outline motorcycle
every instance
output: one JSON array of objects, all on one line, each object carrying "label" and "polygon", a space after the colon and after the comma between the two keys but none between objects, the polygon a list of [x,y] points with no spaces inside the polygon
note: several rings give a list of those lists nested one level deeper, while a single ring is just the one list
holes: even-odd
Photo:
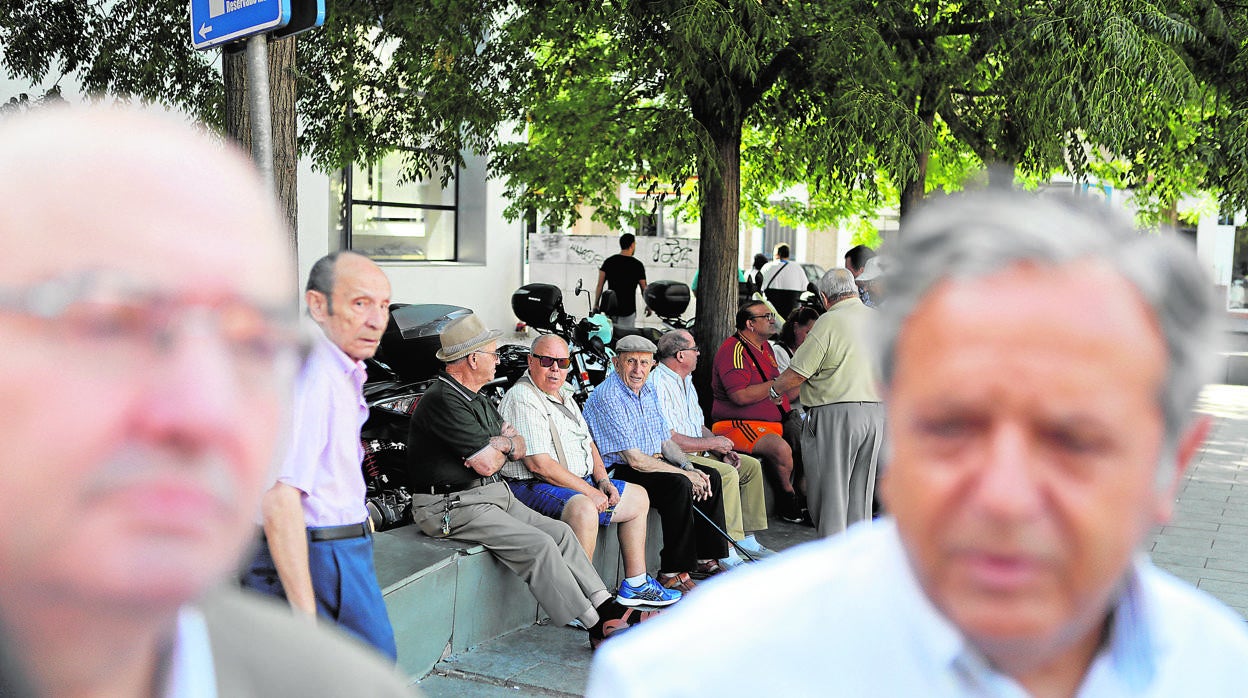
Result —
[{"label": "motorcycle", "polygon": [[[691,330],[695,321],[691,318],[686,320],[682,317],[689,305],[691,298],[691,291],[689,286],[683,282],[670,280],[657,280],[647,284],[643,297],[646,306],[652,314],[659,318],[667,330],[682,329]],[[615,328],[615,342],[626,336],[639,335],[657,344],[665,330],[650,327],[638,328]],[[603,293],[601,305],[609,312],[614,309],[617,301],[613,292],[609,290]]]},{"label": "motorcycle", "polygon": [[[513,311],[520,320],[543,334],[555,334],[567,342],[572,365],[568,379],[578,404],[583,406],[595,386],[603,380],[610,365],[612,353],[608,348],[613,332],[610,320],[602,313],[592,313],[579,321],[565,310],[562,291],[556,285],[541,283],[530,283],[513,292],[511,302]],[[585,294],[589,300],[590,294],[579,278],[573,295]]]}]

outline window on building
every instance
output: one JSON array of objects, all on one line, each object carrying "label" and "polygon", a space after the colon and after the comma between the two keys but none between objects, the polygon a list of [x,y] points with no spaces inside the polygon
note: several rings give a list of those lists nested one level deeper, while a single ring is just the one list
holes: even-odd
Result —
[{"label": "window on building", "polygon": [[1228,288],[1228,308],[1236,310],[1243,310],[1248,308],[1248,225],[1236,227],[1234,236],[1230,286]]},{"label": "window on building", "polygon": [[405,156],[404,151],[394,151],[372,163],[358,164],[344,171],[343,224],[347,248],[380,261],[456,261],[458,257],[458,194],[459,172],[444,187],[436,177],[430,180],[400,181],[399,175]]}]

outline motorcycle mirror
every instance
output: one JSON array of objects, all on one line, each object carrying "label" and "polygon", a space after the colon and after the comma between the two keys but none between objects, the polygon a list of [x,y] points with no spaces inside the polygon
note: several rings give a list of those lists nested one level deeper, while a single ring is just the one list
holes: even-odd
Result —
[{"label": "motorcycle mirror", "polygon": [[583,286],[583,280],[578,278],[578,280],[574,291],[574,295],[577,295],[582,292]]}]

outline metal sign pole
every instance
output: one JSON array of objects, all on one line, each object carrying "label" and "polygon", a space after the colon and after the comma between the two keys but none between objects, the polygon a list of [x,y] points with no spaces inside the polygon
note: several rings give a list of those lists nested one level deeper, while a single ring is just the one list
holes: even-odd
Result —
[{"label": "metal sign pole", "polygon": [[252,155],[270,192],[276,192],[274,165],[271,108],[268,63],[267,36],[262,33],[251,36],[246,41],[246,59],[248,78],[248,97],[250,109],[252,140]]}]

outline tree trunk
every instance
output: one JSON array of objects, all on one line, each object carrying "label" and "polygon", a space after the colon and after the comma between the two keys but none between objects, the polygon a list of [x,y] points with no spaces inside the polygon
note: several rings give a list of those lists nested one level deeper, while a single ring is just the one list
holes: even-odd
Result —
[{"label": "tree trunk", "polygon": [[905,182],[900,193],[900,204],[899,208],[900,220],[899,227],[903,228],[909,216],[923,200],[925,196],[926,178],[930,154],[930,148],[924,146],[916,155],[916,175]]},{"label": "tree trunk", "polygon": [[[274,170],[276,193],[286,214],[288,233],[292,249],[297,249],[297,172],[296,115],[295,36],[268,42],[269,76],[273,134]],[[246,53],[223,51],[223,76],[226,94],[225,105],[225,123],[227,135],[250,153],[252,142],[250,106],[247,89]]]},{"label": "tree trunk", "polygon": [[703,353],[693,377],[705,414],[710,415],[710,371],[713,357],[720,344],[735,331],[734,320],[738,304],[738,284],[741,124],[737,124],[712,131],[719,173],[700,172],[700,180],[705,188],[702,193],[698,299],[694,335]]},{"label": "tree trunk", "polygon": [[[930,155],[930,145],[923,145],[916,154],[916,170],[915,175],[904,182],[900,193],[899,212],[899,226],[903,231],[908,217],[924,199],[926,188],[926,176]],[[935,96],[930,88],[925,88],[918,100],[917,116],[928,133],[933,132],[935,112],[934,108]]]},{"label": "tree trunk", "polygon": [[1014,187],[1015,173],[1016,167],[1015,163],[999,159],[987,162],[986,168],[988,172],[988,188],[993,189],[1010,189]]}]

